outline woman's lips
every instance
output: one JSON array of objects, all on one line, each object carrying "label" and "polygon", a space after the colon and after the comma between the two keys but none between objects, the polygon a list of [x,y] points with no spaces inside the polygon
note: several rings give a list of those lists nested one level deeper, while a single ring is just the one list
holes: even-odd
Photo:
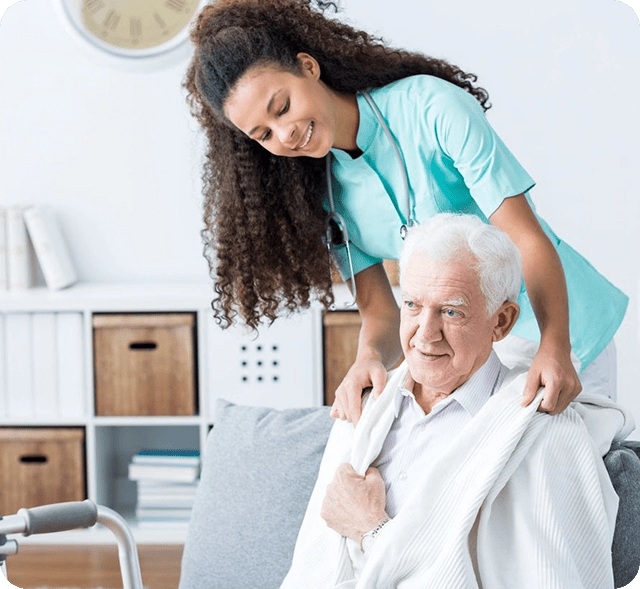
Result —
[{"label": "woman's lips", "polygon": [[314,127],[314,123],[315,122],[311,121],[308,128],[306,135],[304,138],[303,142],[299,145],[297,149],[302,149],[307,146],[310,140],[313,133]]}]

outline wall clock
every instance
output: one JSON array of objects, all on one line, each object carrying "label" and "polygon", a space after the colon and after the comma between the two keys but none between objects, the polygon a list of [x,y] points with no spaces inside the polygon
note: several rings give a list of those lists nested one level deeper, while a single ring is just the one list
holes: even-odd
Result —
[{"label": "wall clock", "polygon": [[123,57],[136,58],[155,56],[174,50],[189,37],[189,24],[205,3],[203,0],[57,0],[64,16],[85,40],[101,50]]}]

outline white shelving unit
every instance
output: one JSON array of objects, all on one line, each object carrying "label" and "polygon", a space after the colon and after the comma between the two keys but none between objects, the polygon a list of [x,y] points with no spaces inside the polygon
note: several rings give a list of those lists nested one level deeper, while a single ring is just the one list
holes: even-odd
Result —
[{"label": "white shelving unit", "polygon": [[[116,510],[129,519],[138,543],[181,543],[185,540],[186,524],[138,525],[133,516],[137,488],[127,477],[127,466],[135,452],[147,447],[204,449],[208,432],[213,425],[213,408],[216,398],[224,398],[237,403],[277,407],[316,406],[322,404],[322,314],[319,308],[277,321],[273,326],[260,329],[258,335],[240,328],[221,329],[213,319],[210,307],[211,288],[208,284],[80,284],[63,291],[52,291],[42,288],[0,294],[0,427],[52,427],[79,426],[85,429],[87,497]],[[190,312],[196,315],[197,415],[185,417],[103,417],[95,415],[92,317],[97,313],[153,313]],[[20,368],[23,378],[7,377],[7,365],[15,354],[14,342],[22,337],[24,350],[34,349],[34,327],[45,316],[79,318],[77,340],[68,347],[81,355],[77,364],[80,391],[71,404],[58,389],[57,410],[43,411],[41,406],[46,398],[38,387],[60,377],[59,373],[46,376],[27,351]],[[26,543],[110,543],[113,535],[97,528],[25,538]],[[16,316],[23,325],[31,325],[22,335],[14,328]],[[15,405],[16,396],[20,396],[21,404]]]}]

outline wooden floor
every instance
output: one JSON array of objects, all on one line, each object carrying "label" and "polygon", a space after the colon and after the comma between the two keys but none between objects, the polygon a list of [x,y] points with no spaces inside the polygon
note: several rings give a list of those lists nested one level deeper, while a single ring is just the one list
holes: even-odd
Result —
[{"label": "wooden floor", "polygon": [[[116,546],[47,546],[21,545],[18,554],[10,557],[7,561],[7,572],[10,583],[22,589],[33,589],[39,587],[45,587],[53,589],[64,588],[77,588],[88,589],[100,587],[107,589],[119,589],[123,587]],[[138,550],[142,573],[143,582],[145,589],[177,589],[179,580],[182,545],[139,545]]]}]

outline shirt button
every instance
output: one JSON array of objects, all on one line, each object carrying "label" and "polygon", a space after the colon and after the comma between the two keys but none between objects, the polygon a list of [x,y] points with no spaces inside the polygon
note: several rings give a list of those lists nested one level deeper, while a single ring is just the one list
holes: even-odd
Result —
[{"label": "shirt button", "polygon": [[401,472],[398,478],[399,478],[399,480],[403,481],[407,479],[407,474],[403,472],[402,474]]}]

